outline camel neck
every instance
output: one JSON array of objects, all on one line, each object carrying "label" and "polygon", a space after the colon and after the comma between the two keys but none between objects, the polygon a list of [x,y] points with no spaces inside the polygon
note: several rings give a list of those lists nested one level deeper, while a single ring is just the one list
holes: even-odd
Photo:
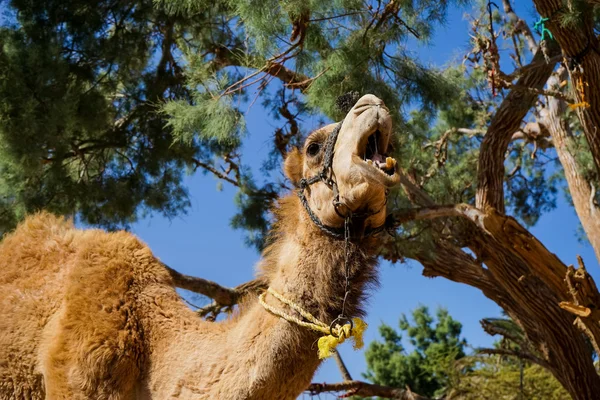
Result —
[{"label": "camel neck", "polygon": [[[181,399],[212,398],[263,398],[294,399],[307,387],[320,363],[317,354],[316,341],[322,334],[272,315],[253,296],[242,304],[238,315],[226,321],[215,323],[198,320],[197,316],[182,307],[174,314],[175,307],[169,299],[169,317],[163,314],[164,307],[154,310],[154,317],[148,322],[153,327],[156,344],[153,348],[152,364],[148,370],[148,386],[165,390],[153,390],[165,398],[176,394]],[[349,274],[350,290],[345,313],[350,317],[361,316],[365,287],[375,282],[375,258],[364,244],[349,243],[347,250],[344,242],[325,235],[296,209],[283,224],[278,222],[275,239],[264,252],[258,271],[270,282],[270,287],[312,314],[326,325],[340,314],[345,290],[345,251],[349,254],[347,268]],[[265,301],[275,307],[287,307],[268,294]],[[153,293],[152,298],[153,308],[161,304],[161,299]]]},{"label": "camel neck", "polygon": [[[375,268],[376,262],[372,249],[374,248],[374,238],[369,238],[359,243],[332,238],[313,224],[301,207],[297,212],[292,224],[279,225],[280,232],[276,240],[266,249],[260,268],[270,283],[270,287],[297,304],[327,324],[341,313],[346,289],[346,277],[348,277],[348,286],[349,292],[346,303],[345,314],[350,317],[361,316],[363,312],[361,307],[366,286],[376,282]],[[275,305],[279,303],[272,300],[268,303]]]}]

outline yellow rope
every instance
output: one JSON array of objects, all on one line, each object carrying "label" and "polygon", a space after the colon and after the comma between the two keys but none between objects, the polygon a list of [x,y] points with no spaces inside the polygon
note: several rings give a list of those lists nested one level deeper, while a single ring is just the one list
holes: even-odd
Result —
[{"label": "yellow rope", "polygon": [[[311,314],[294,302],[286,298],[271,288],[268,288],[267,291],[260,294],[258,299],[260,304],[269,312],[287,321],[292,322],[300,326],[326,334],[318,340],[319,358],[322,359],[332,355],[332,350],[339,344],[343,343],[346,339],[351,338],[354,340],[354,348],[359,349],[363,347],[363,334],[367,327],[367,324],[359,318],[352,318],[353,327],[349,324],[345,324],[341,326],[338,324],[331,330],[335,335],[330,334],[330,328]],[[308,322],[302,320],[274,307],[267,304],[264,300],[266,293],[273,295],[279,301],[301,314]]]}]

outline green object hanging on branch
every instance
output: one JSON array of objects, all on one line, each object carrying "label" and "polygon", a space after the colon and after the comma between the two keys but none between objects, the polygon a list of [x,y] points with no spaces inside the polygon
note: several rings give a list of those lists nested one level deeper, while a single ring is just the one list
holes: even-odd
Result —
[{"label": "green object hanging on branch", "polygon": [[541,41],[545,41],[546,32],[550,38],[550,39],[554,39],[552,34],[551,32],[545,25],[546,22],[549,21],[549,18],[545,18],[541,17],[540,18],[534,25],[534,29],[535,29],[537,33],[541,35]]}]

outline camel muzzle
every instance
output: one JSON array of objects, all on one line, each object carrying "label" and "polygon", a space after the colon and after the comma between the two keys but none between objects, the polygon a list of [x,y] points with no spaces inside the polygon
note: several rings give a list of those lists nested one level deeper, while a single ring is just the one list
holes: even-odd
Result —
[{"label": "camel muzzle", "polygon": [[[297,186],[297,194],[312,221],[325,233],[337,239],[348,239],[348,231],[342,227],[338,228],[325,225],[311,209],[304,192],[311,185],[320,181],[332,190],[334,194],[333,203],[336,213],[345,220],[345,227],[352,226],[352,238],[359,239],[377,234],[388,228],[385,223],[378,227],[365,229],[365,222],[368,217],[377,214],[380,210],[357,213],[344,206],[346,213],[342,213],[338,210],[345,205],[340,202],[340,195],[333,168],[333,164],[336,144],[348,118],[354,118],[353,122],[358,121],[363,123],[367,129],[362,130],[361,134],[356,137],[356,154],[351,154],[352,158],[356,158],[358,154],[362,154],[359,166],[368,177],[377,181],[387,187],[395,185],[399,180],[397,161],[385,154],[389,146],[389,141],[391,134],[391,118],[387,109],[381,100],[372,95],[365,95],[358,101],[342,122],[338,123],[325,142],[323,164],[319,173],[313,177],[301,179]],[[374,109],[376,113],[372,116]]]}]

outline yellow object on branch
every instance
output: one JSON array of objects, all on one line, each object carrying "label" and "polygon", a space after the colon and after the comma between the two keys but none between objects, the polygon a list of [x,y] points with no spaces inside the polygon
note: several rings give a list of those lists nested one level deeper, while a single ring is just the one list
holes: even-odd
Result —
[{"label": "yellow object on branch", "polygon": [[[318,354],[320,359],[326,358],[332,355],[332,351],[338,345],[350,338],[354,340],[354,349],[358,350],[364,346],[363,335],[368,325],[364,321],[359,318],[353,318],[352,323],[338,324],[332,328],[320,321],[311,314],[292,301],[284,297],[279,293],[269,287],[266,292],[259,294],[259,303],[269,312],[287,321],[326,334],[318,340]],[[273,295],[276,299],[290,307],[301,315],[307,322],[300,319],[274,307],[266,303],[264,300],[266,293]]]},{"label": "yellow object on branch", "polygon": [[580,94],[581,101],[577,103],[568,105],[569,109],[573,110],[581,107],[586,108],[590,106],[590,104],[586,101],[585,100],[585,96],[584,85],[589,86],[586,81],[584,84],[582,77],[581,76],[577,79],[576,88],[577,92]]}]

